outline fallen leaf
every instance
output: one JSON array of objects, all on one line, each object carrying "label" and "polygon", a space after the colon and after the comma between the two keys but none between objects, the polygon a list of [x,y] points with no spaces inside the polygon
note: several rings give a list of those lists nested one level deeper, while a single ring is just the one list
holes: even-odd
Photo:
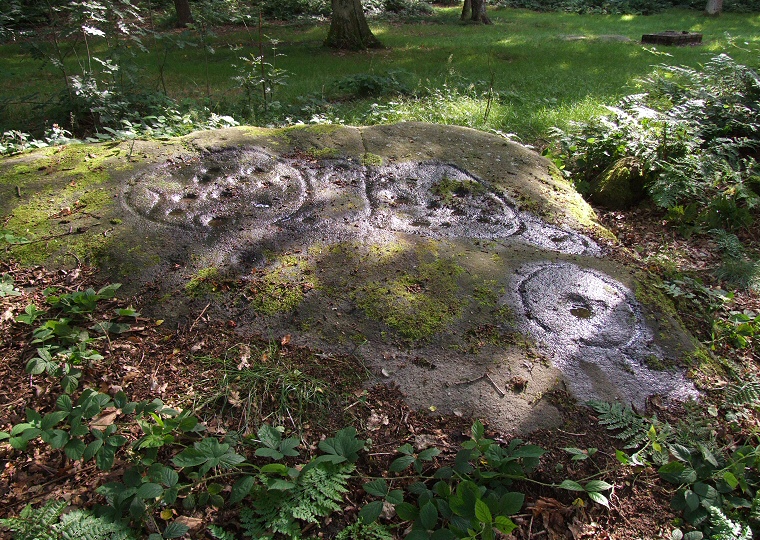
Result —
[{"label": "fallen leaf", "polygon": [[291,336],[290,334],[286,334],[281,340],[281,345],[284,345],[282,346],[289,344],[291,340]]},{"label": "fallen leaf", "polygon": [[115,420],[118,415],[118,410],[113,407],[109,407],[105,409],[90,422],[90,428],[93,429],[105,430],[109,426],[113,424]]},{"label": "fallen leaf", "polygon": [[251,353],[250,347],[245,344],[241,346],[241,350],[240,361],[236,368],[241,371],[242,369],[250,367],[248,360],[250,359]]},{"label": "fallen leaf", "polygon": [[367,424],[367,429],[370,431],[375,431],[379,430],[381,426],[385,425],[389,425],[389,419],[387,415],[380,415],[374,410],[372,410]]},{"label": "fallen leaf", "polygon": [[201,518],[197,518],[186,516],[178,516],[175,520],[175,522],[187,526],[190,531],[194,531],[199,529],[203,526],[203,521]]},{"label": "fallen leaf", "polygon": [[231,389],[228,394],[227,399],[228,403],[234,407],[241,407],[242,403],[240,396],[239,391],[235,390],[236,389]]}]

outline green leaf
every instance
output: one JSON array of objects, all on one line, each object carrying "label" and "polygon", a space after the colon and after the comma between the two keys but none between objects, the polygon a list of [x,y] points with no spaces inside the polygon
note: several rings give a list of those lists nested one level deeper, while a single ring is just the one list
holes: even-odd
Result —
[{"label": "green leaf", "polygon": [[677,485],[684,484],[690,484],[696,482],[697,478],[696,472],[690,467],[679,461],[672,461],[659,468],[658,472],[660,477],[669,482]]},{"label": "green leaf", "polygon": [[108,445],[103,445],[99,450],[96,455],[96,465],[99,470],[110,470],[113,466],[115,458],[115,448]]},{"label": "green leaf", "polygon": [[86,448],[84,441],[77,439],[71,439],[63,448],[65,453],[68,458],[75,461],[82,459]]},{"label": "green leaf", "polygon": [[425,449],[418,454],[418,459],[422,461],[430,461],[436,456],[440,454],[440,450],[434,447]]},{"label": "green leaf", "polygon": [[266,457],[270,458],[274,460],[279,460],[283,458],[284,454],[275,449],[266,447],[261,447],[263,448],[259,448],[255,451],[255,455],[259,457]]},{"label": "green leaf", "polygon": [[260,472],[267,474],[272,473],[284,475],[287,475],[288,471],[288,467],[286,465],[279,463],[275,463],[271,464],[268,464],[261,467]]},{"label": "green leaf", "polygon": [[509,535],[513,530],[517,528],[517,526],[509,517],[498,515],[500,516],[496,516],[494,523],[495,528],[504,534]]},{"label": "green leaf", "polygon": [[723,480],[733,489],[737,489],[736,488],[739,484],[739,482],[735,475],[730,472],[731,471],[726,471],[723,476]]},{"label": "green leaf", "polygon": [[622,465],[626,466],[630,465],[631,461],[630,457],[624,452],[621,450],[617,449],[615,455],[616,453],[616,458]]},{"label": "green leaf", "polygon": [[186,534],[189,530],[189,527],[183,524],[173,521],[167,525],[163,533],[163,538],[168,539],[176,538],[180,538]]},{"label": "green leaf", "polygon": [[[151,476],[152,479],[157,482],[162,484],[167,487],[173,487],[179,482],[179,474],[173,469],[167,466],[160,464],[156,464],[152,467],[153,470]],[[156,465],[160,466],[154,469]]]},{"label": "green leaf", "polygon": [[59,410],[68,412],[69,414],[73,409],[73,403],[71,397],[65,394],[61,394],[56,401],[56,406]]},{"label": "green leaf", "polygon": [[229,500],[229,504],[235,504],[241,501],[249,494],[255,483],[255,477],[247,475],[249,476],[243,476],[236,481],[232,488]]},{"label": "green leaf", "polygon": [[378,497],[385,498],[389,491],[387,482],[383,479],[377,479],[364,484],[363,487],[364,491],[371,495]]},{"label": "green leaf", "polygon": [[578,491],[582,492],[586,490],[578,483],[572,480],[566,479],[558,486],[561,489],[572,491]]},{"label": "green leaf", "polygon": [[453,474],[453,469],[447,466],[439,468],[434,474],[434,479],[440,479],[444,480],[452,478]]},{"label": "green leaf", "polygon": [[164,490],[162,486],[158,484],[154,483],[144,483],[137,489],[136,496],[141,499],[155,499],[161,496]]},{"label": "green leaf", "polygon": [[471,426],[471,437],[475,440],[479,440],[483,439],[484,435],[484,427],[482,423],[478,420]]},{"label": "green leaf", "polygon": [[182,468],[194,467],[205,463],[210,458],[205,453],[195,448],[186,448],[172,459],[175,466]]},{"label": "green leaf", "polygon": [[414,456],[410,455],[404,455],[394,460],[391,464],[388,470],[395,473],[400,472],[404,470],[415,461]]},{"label": "green leaf", "polygon": [[268,424],[263,424],[258,431],[257,434],[259,441],[267,447],[273,449],[278,449],[279,446],[282,439],[282,432]]},{"label": "green leaf", "polygon": [[400,519],[404,521],[415,521],[420,513],[418,509],[415,505],[408,503],[404,502],[396,505],[395,508],[396,512]]},{"label": "green leaf", "polygon": [[88,461],[92,459],[96,455],[98,451],[103,445],[103,440],[97,439],[91,442],[86,448],[83,454],[84,461]]},{"label": "green leaf", "polygon": [[341,456],[351,463],[355,463],[358,458],[358,451],[364,448],[365,441],[361,440],[356,437],[357,433],[355,428],[351,427],[347,427],[340,430],[334,438],[329,438],[324,440],[319,443],[319,447],[322,451],[332,455]]},{"label": "green leaf", "polygon": [[427,530],[431,530],[435,528],[438,520],[438,513],[437,509],[435,505],[431,500],[421,507],[419,515],[420,524]]},{"label": "green leaf", "polygon": [[590,491],[592,492],[588,492],[588,495],[591,500],[608,508],[609,508],[609,502],[606,496],[600,493],[595,491]]},{"label": "green leaf", "polygon": [[686,490],[683,495],[685,503],[687,508],[692,511],[696,510],[699,506],[700,502],[699,496],[691,490]]},{"label": "green leaf", "polygon": [[669,448],[672,455],[678,460],[684,462],[690,462],[691,458],[691,451],[686,447],[680,444],[674,443]]},{"label": "green leaf", "polygon": [[41,434],[41,438],[53,448],[56,449],[60,449],[64,447],[70,440],[70,436],[68,432],[58,429],[50,431],[43,431]]},{"label": "green leaf", "polygon": [[403,490],[397,489],[389,492],[386,498],[387,502],[395,505],[399,504],[403,502]]},{"label": "green leaf", "polygon": [[383,501],[372,501],[361,509],[359,513],[359,519],[366,524],[369,524],[374,522],[378,519],[381,514],[383,510]]},{"label": "green leaf", "polygon": [[66,411],[56,411],[45,415],[40,423],[40,430],[46,431],[55,427],[58,423],[70,414]]},{"label": "green leaf", "polygon": [[453,532],[448,529],[439,529],[435,531],[430,535],[430,540],[455,540],[457,537]]},{"label": "green leaf", "polygon": [[535,458],[540,458],[545,453],[544,449],[538,446],[534,445],[523,445],[516,450],[513,455],[514,457]]},{"label": "green leaf", "polygon": [[34,357],[28,361],[25,368],[26,372],[32,375],[38,375],[43,373],[47,370],[48,363],[42,359],[38,357]]},{"label": "green leaf", "polygon": [[481,499],[475,500],[475,515],[478,520],[483,523],[487,524],[491,524],[493,520],[491,512],[486,503]]},{"label": "green leaf", "polygon": [[612,485],[604,481],[600,480],[591,480],[586,484],[585,489],[588,492],[599,492],[608,490],[612,488]]},{"label": "green leaf", "polygon": [[513,515],[519,513],[524,503],[525,495],[520,492],[508,492],[500,498],[498,508],[498,514]]},{"label": "green leaf", "polygon": [[280,450],[283,455],[290,457],[296,457],[300,454],[295,449],[300,445],[301,441],[296,438],[288,438],[280,443]]}]

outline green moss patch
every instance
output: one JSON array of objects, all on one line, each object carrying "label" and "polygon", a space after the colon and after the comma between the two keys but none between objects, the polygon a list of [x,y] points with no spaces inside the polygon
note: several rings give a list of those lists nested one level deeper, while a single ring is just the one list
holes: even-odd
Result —
[{"label": "green moss patch", "polygon": [[215,267],[209,267],[200,270],[193,276],[185,286],[185,293],[193,297],[197,297],[216,292],[220,290],[223,277],[219,269]]},{"label": "green moss patch", "polygon": [[286,255],[277,259],[268,269],[257,271],[249,288],[250,295],[248,299],[252,308],[259,313],[269,315],[294,311],[303,300],[305,293],[317,287],[318,283],[308,262],[307,258],[303,256]]},{"label": "green moss patch", "polygon": [[395,279],[387,281],[372,281],[365,284],[354,292],[354,301],[369,317],[382,321],[407,340],[414,341],[424,340],[432,336],[460,315],[463,303],[457,294],[458,290],[457,278],[464,270],[449,260],[437,259],[432,262],[421,264],[411,272],[405,272]]},{"label": "green moss patch", "polygon": [[381,166],[383,163],[383,158],[380,156],[369,152],[365,152],[361,158],[361,162],[363,166]]}]

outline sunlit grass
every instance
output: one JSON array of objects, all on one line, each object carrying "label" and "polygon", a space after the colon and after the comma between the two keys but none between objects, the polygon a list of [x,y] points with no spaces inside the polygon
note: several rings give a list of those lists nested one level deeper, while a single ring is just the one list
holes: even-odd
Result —
[{"label": "sunlit grass", "polygon": [[[744,64],[755,65],[760,37],[760,15],[727,13],[718,18],[706,18],[697,11],[675,10],[654,16],[586,15],[503,9],[489,11],[494,26],[479,26],[459,23],[459,8],[436,8],[433,16],[423,22],[405,24],[378,22],[371,27],[387,47],[381,50],[354,53],[338,52],[322,47],[328,24],[266,24],[263,30],[268,39],[278,40],[276,64],[290,73],[285,86],[276,86],[274,98],[283,105],[282,121],[286,117],[308,121],[313,116],[356,124],[412,119],[512,132],[527,142],[542,140],[552,126],[589,118],[636,89],[636,80],[649,74],[655,64],[680,64],[695,67],[723,51]],[[224,114],[235,114],[242,92],[233,79],[241,69],[240,56],[258,54],[256,31],[240,30],[213,37],[214,55],[204,55],[200,46],[164,49],[163,41],[151,46],[150,54],[137,53],[134,58],[145,89],[165,90],[176,101],[193,100]],[[28,94],[51,96],[64,90],[62,74],[30,58],[19,44],[0,47],[0,129],[24,129],[32,111],[28,105],[17,107],[11,103]],[[356,74],[386,75],[393,72],[408,85],[410,95],[381,95],[371,98],[325,102],[335,81]],[[641,35],[667,29],[698,31],[704,34],[704,46],[660,49],[641,46]],[[83,51],[66,66],[71,74],[80,73]],[[271,62],[273,49],[267,41],[264,52]],[[488,116],[488,95],[493,96]],[[66,120],[49,118],[48,122]]]}]

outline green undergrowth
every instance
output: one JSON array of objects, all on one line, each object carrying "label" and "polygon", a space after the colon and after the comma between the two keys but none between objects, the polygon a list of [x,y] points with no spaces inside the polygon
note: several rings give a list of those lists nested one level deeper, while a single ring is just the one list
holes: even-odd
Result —
[{"label": "green undergrowth", "polygon": [[[371,440],[360,438],[354,427],[345,427],[311,445],[297,436],[306,419],[299,415],[316,407],[331,411],[329,382],[301,374],[294,350],[271,346],[262,350],[243,344],[230,348],[224,359],[195,359],[222,368],[217,393],[233,411],[246,411],[238,429],[212,435],[199,417],[200,409],[174,409],[158,399],[131,402],[123,389],[111,395],[78,384],[82,367],[94,366],[104,358],[91,348],[97,340],[129,331],[140,314],[130,307],[118,307],[117,284],[64,294],[48,290],[45,306],[29,305],[13,324],[28,326],[38,354],[26,364],[31,377],[61,386],[52,408],[26,408],[26,420],[0,432],[0,441],[22,455],[42,445],[61,452],[68,462],[92,462],[99,471],[111,471],[94,487],[100,502],[90,511],[63,512],[66,502],[51,500],[36,509],[29,504],[19,516],[0,519],[0,523],[18,539],[121,538],[145,537],[154,540],[182,537],[190,531],[185,521],[174,517],[201,510],[210,515],[221,509],[237,513],[240,525],[235,533],[208,522],[208,533],[222,539],[238,533],[259,538],[303,538],[304,527],[318,525],[340,510],[350,484],[362,483],[364,504],[357,518],[343,525],[372,537],[387,538],[393,529],[411,528],[405,538],[467,538],[470,530],[480,531],[484,538],[493,538],[495,530],[508,533],[516,527],[510,517],[522,510],[524,494],[510,489],[516,480],[584,493],[592,500],[607,506],[606,492],[613,486],[595,478],[546,485],[530,477],[545,450],[515,438],[507,446],[487,438],[482,423],[473,423],[471,440],[465,442],[450,467],[433,460],[440,452],[435,446],[417,450],[407,443],[399,447],[386,475],[374,478],[359,470],[360,461],[371,449]],[[9,276],[3,276],[2,297],[22,296]],[[397,520],[378,522],[385,504],[393,506]],[[266,421],[287,419],[294,425],[291,431]],[[103,319],[102,306],[107,301],[116,315]],[[264,413],[273,400],[276,413],[272,417]],[[348,368],[331,359],[333,370]],[[102,338],[91,338],[89,330],[99,331]]]},{"label": "green undergrowth", "polygon": [[[672,10],[654,16],[622,15],[585,15],[488,8],[493,26],[461,25],[457,8],[436,7],[427,24],[377,21],[372,28],[387,47],[364,55],[336,55],[322,46],[328,25],[322,21],[285,25],[264,20],[264,58],[261,65],[266,84],[260,105],[251,104],[261,86],[255,80],[263,74],[241,60],[253,36],[244,28],[214,36],[212,20],[178,35],[167,33],[152,41],[141,40],[147,50],[125,55],[120,43],[107,42],[96,33],[89,36],[89,50],[77,44],[62,61],[65,72],[83,80],[83,88],[66,92],[72,78],[62,77],[54,53],[43,43],[33,58],[21,44],[4,44],[0,64],[0,104],[0,128],[9,152],[24,145],[14,132],[34,132],[38,140],[44,128],[97,131],[98,136],[130,139],[138,136],[161,137],[183,134],[192,129],[230,125],[231,119],[256,125],[329,122],[362,125],[414,119],[510,133],[529,143],[545,138],[551,126],[568,127],[571,121],[585,121],[605,111],[604,106],[619,99],[659,61],[695,67],[704,61],[704,53],[732,52],[739,61],[751,62],[755,55],[757,14],[727,14],[709,20],[696,11]],[[704,46],[657,50],[639,45],[642,34],[651,32],[653,21],[660,27],[703,32]],[[42,89],[52,97],[69,94],[40,118],[35,110],[16,98]],[[124,21],[130,32],[128,40],[141,36],[131,17]],[[118,23],[110,20],[87,20],[93,29]],[[111,63],[85,62],[75,60],[89,57]]]}]

